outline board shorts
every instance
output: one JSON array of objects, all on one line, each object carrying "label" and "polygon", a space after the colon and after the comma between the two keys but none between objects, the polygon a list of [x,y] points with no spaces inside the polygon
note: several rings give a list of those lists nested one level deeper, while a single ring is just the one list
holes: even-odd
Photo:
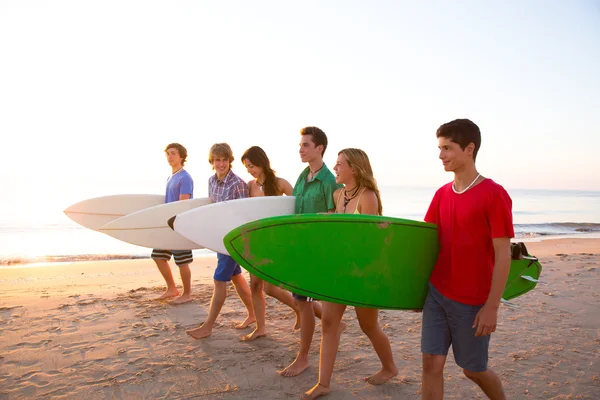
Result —
[{"label": "board shorts", "polygon": [[240,265],[236,263],[232,257],[228,255],[217,253],[217,266],[215,270],[214,276],[214,280],[218,281],[227,282],[231,281],[233,276],[236,276],[242,272]]},{"label": "board shorts", "polygon": [[470,372],[485,372],[488,368],[488,352],[491,335],[475,337],[475,333],[478,327],[472,328],[476,316],[483,305],[475,306],[457,302],[442,295],[430,282],[429,289],[423,310],[422,323],[421,348],[422,353],[434,355],[447,355],[451,344],[455,361],[458,366]]},{"label": "board shorts", "polygon": [[193,260],[193,255],[191,250],[173,250],[153,249],[152,251],[151,258],[155,260],[162,260],[169,261],[172,255],[176,264],[179,267],[190,264]]},{"label": "board shorts", "polygon": [[311,302],[315,300],[312,298],[297,294],[292,292],[293,298],[297,300],[302,301]]}]

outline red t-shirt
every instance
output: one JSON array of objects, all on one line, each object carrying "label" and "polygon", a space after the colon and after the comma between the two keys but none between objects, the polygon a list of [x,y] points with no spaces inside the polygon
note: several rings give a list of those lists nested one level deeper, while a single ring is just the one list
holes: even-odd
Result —
[{"label": "red t-shirt", "polygon": [[512,217],[512,200],[504,188],[490,179],[486,179],[462,194],[456,194],[452,189],[452,183],[446,184],[436,192],[424,220],[437,225],[440,245],[440,251],[430,280],[437,290],[447,297],[461,303],[473,305],[481,305],[485,303],[490,292],[494,262],[493,238],[514,237],[514,231]]}]

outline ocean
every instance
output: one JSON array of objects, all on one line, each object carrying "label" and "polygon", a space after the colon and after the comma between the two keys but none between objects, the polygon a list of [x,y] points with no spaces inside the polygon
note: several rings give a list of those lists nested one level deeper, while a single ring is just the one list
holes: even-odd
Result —
[{"label": "ocean", "polygon": [[[9,267],[17,265],[37,265],[41,263],[138,258],[149,258],[151,249],[128,244],[100,233],[79,226],[64,215],[62,210],[72,204],[65,204],[59,207],[35,215],[20,213],[9,207],[3,207],[0,211],[0,267]],[[586,238],[600,238],[600,191],[537,190],[507,189],[513,201],[513,216],[516,236],[515,240],[524,241],[534,241],[543,239],[573,237]],[[415,220],[422,220],[436,188],[416,187],[387,187],[380,187],[384,215]],[[196,256],[215,254],[208,250],[193,250]]]}]

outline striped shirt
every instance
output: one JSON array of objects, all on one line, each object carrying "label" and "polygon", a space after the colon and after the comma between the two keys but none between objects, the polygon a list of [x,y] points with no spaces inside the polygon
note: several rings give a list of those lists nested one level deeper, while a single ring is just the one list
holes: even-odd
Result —
[{"label": "striped shirt", "polygon": [[213,203],[249,197],[249,190],[247,184],[239,177],[230,170],[226,176],[222,180],[218,180],[216,174],[215,174],[209,178],[209,197]]}]

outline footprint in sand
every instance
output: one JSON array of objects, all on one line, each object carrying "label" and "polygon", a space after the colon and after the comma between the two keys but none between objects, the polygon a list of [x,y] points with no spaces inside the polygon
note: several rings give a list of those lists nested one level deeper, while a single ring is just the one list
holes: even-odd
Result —
[{"label": "footprint in sand", "polygon": [[14,306],[10,307],[0,307],[0,312],[9,311],[10,311],[17,308],[22,308],[22,306]]},{"label": "footprint in sand", "polygon": [[74,346],[76,347],[68,348],[62,351],[62,356],[67,356],[76,353],[84,354],[95,349],[95,346]]},{"label": "footprint in sand", "polygon": [[77,301],[76,305],[80,306],[84,306],[91,305],[98,303],[100,300],[101,299],[94,298],[93,299],[89,299]]},{"label": "footprint in sand", "polygon": [[97,312],[95,313],[89,314],[81,318],[82,319],[85,321],[94,321],[107,318],[106,317],[106,314],[101,312]]},{"label": "footprint in sand", "polygon": [[144,287],[140,287],[140,288],[129,290],[128,293],[135,293],[139,291],[147,291],[151,290],[151,289]]},{"label": "footprint in sand", "polygon": [[8,350],[15,350],[25,348],[29,348],[36,349],[44,347],[52,342],[52,340],[50,339],[46,339],[38,342],[21,342],[14,345],[6,348]]}]

